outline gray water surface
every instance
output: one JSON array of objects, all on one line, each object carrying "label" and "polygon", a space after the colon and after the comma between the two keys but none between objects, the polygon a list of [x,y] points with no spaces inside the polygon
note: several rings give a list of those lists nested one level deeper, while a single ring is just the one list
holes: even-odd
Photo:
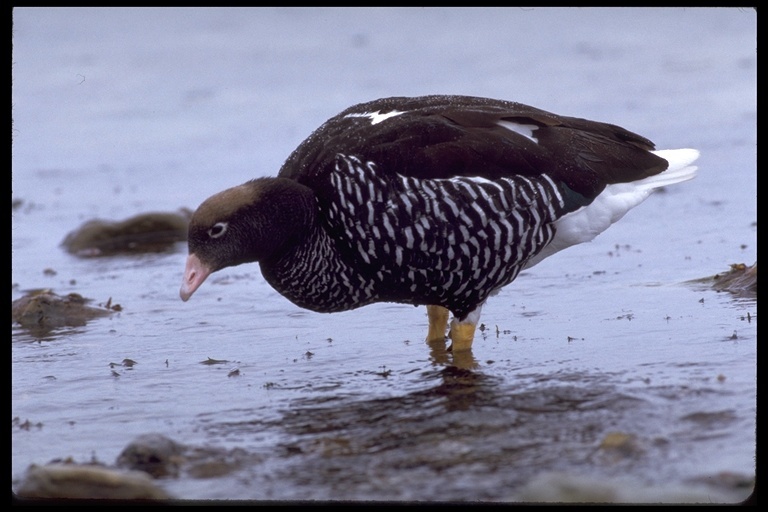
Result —
[{"label": "gray water surface", "polygon": [[[757,298],[742,298],[688,282],[756,261],[756,13],[747,9],[87,9],[18,8],[14,10],[13,121],[12,301],[31,289],[45,288],[121,305],[122,310],[79,327],[60,328],[41,337],[12,325],[11,452],[12,488],[16,490],[28,467],[58,459],[112,465],[125,446],[142,433],[159,433],[188,446],[219,448],[234,461],[219,475],[180,474],[156,482],[179,499],[459,500],[740,501],[749,495],[755,470]],[[166,253],[78,259],[59,246],[66,233],[92,218],[122,219],[139,213],[194,208],[211,193],[259,176],[274,175],[288,154],[317,126],[351,104],[388,95],[469,94],[515,100],[559,113],[616,123],[654,140],[660,148],[695,147],[701,151],[698,178],[654,195],[592,243],[569,249],[530,269],[485,305],[470,364],[454,365],[450,354],[427,346],[425,309],[385,303],[331,316],[300,310],[268,287],[254,263],[214,274],[187,304],[177,298],[187,248],[181,243]]]}]

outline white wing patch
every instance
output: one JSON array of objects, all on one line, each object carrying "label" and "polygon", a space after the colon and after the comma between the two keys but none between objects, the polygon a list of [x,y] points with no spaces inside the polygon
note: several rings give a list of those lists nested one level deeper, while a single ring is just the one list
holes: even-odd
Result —
[{"label": "white wing patch", "polygon": [[345,117],[349,118],[366,117],[370,119],[373,126],[389,118],[405,113],[406,112],[394,110],[386,113],[381,113],[381,111],[361,113],[351,113],[346,115]]},{"label": "white wing patch", "polygon": [[538,141],[534,135],[534,131],[540,128],[536,125],[516,123],[511,121],[499,121],[498,125],[525,137],[538,145]]}]

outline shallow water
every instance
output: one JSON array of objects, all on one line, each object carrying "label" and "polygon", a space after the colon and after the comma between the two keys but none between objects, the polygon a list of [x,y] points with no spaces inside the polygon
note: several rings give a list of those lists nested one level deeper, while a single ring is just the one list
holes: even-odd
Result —
[{"label": "shallow water", "polygon": [[[28,289],[46,288],[122,305],[122,311],[83,326],[56,330],[41,338],[12,326],[12,487],[16,489],[28,466],[58,459],[113,464],[122,449],[138,435],[156,431],[184,444],[229,449],[238,463],[221,476],[201,478],[186,474],[157,481],[174,496],[187,499],[563,500],[571,484],[596,501],[739,501],[751,492],[750,480],[754,476],[757,302],[686,282],[727,270],[730,263],[756,261],[756,98],[755,12],[737,9],[525,10],[343,10],[171,10],[15,9],[14,14],[14,144],[13,149],[12,300]],[[385,303],[331,316],[297,309],[263,282],[256,264],[214,274],[187,304],[177,298],[186,251],[183,243],[168,253],[83,259],[65,253],[59,245],[67,233],[90,218],[122,219],[142,212],[194,207],[212,193],[256,176],[274,174],[290,151],[320,123],[352,103],[383,96],[460,92],[511,99],[554,111],[613,122],[652,138],[661,147],[696,147],[702,151],[697,179],[655,195],[592,243],[567,250],[527,271],[486,305],[471,360],[456,366],[448,353],[425,345],[425,309]]]}]

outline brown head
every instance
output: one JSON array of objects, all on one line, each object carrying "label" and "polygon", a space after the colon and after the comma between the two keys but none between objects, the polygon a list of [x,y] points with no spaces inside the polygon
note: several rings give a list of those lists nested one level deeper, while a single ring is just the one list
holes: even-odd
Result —
[{"label": "brown head", "polygon": [[180,293],[182,300],[187,301],[210,274],[226,267],[278,258],[305,234],[314,220],[316,207],[314,193],[308,188],[292,180],[280,178],[260,178],[215,194],[203,202],[192,216],[189,226],[188,237],[189,252]]}]

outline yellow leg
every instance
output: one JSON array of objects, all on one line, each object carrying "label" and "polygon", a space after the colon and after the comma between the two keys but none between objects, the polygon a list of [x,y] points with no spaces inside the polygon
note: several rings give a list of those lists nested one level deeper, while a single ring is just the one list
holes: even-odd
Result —
[{"label": "yellow leg", "polygon": [[434,305],[427,305],[427,311],[429,323],[429,328],[426,343],[444,342],[447,325],[448,323],[449,312],[445,307]]},{"label": "yellow leg", "polygon": [[466,351],[471,350],[476,324],[467,322],[458,323],[455,319],[451,322],[450,334],[449,335],[452,342],[451,349],[454,353],[460,351]]}]

